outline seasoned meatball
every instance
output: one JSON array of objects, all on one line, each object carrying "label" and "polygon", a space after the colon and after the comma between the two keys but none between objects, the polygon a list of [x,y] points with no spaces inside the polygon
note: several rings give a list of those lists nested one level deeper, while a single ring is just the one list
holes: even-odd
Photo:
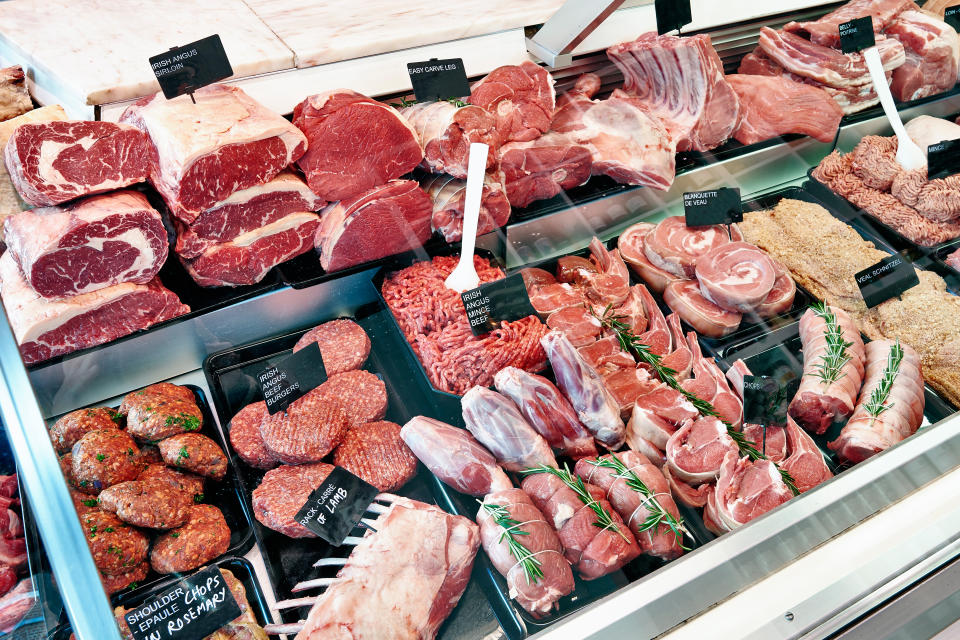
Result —
[{"label": "seasoned meatball", "polygon": [[95,430],[120,428],[123,422],[122,416],[114,409],[102,407],[75,410],[61,417],[50,429],[50,438],[57,453],[62,454],[71,450],[75,443],[87,433]]},{"label": "seasoned meatball", "polygon": [[143,581],[148,575],[150,568],[150,563],[145,561],[138,564],[128,571],[116,575],[108,576],[101,573],[101,581],[107,594],[111,595],[129,587],[135,588],[139,582]]},{"label": "seasoned meatball", "polygon": [[136,526],[154,529],[170,529],[186,524],[193,498],[163,481],[143,481],[135,480],[117,484],[104,490],[99,496],[101,510],[114,514],[123,521]]},{"label": "seasoned meatball", "polygon": [[84,493],[97,494],[104,489],[120,482],[136,479],[142,468],[136,463],[140,451],[132,438],[126,433],[117,429],[91,431],[84,436],[74,445],[72,453],[72,475],[77,488]]},{"label": "seasoned meatball", "polygon": [[144,469],[153,464],[161,464],[163,463],[159,448],[155,445],[145,444],[140,446],[140,454],[137,460],[138,464]]},{"label": "seasoned meatball", "polygon": [[220,510],[212,505],[195,505],[190,508],[189,520],[184,526],[162,534],[155,541],[150,557],[151,564],[158,573],[184,572],[200,567],[226,552],[229,546],[231,533]]},{"label": "seasoned meatball", "polygon": [[201,503],[204,498],[204,478],[191,473],[175,470],[161,463],[149,465],[137,479],[141,481],[165,482],[175,489],[183,493],[194,503]]},{"label": "seasoned meatball", "polygon": [[202,476],[217,479],[223,479],[227,469],[227,456],[213,440],[201,434],[188,433],[171,437],[164,440],[159,445],[161,454],[165,463],[175,468],[196,473]]},{"label": "seasoned meatball", "polygon": [[195,397],[189,389],[168,383],[160,383],[127,395],[121,405],[121,412],[125,412],[128,432],[134,437],[143,442],[154,443],[173,435],[200,430],[203,423],[202,413],[196,403]]},{"label": "seasoned meatball", "polygon": [[96,565],[102,574],[110,576],[119,575],[130,571],[146,559],[149,543],[147,537],[137,529],[126,524],[112,514],[98,510],[80,515],[81,524]]}]

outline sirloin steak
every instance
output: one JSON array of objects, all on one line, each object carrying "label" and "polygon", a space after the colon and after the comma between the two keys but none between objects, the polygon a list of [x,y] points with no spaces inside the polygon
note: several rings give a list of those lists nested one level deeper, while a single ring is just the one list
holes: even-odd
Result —
[{"label": "sirloin steak", "polygon": [[129,189],[91,197],[63,207],[48,207],[19,212],[4,221],[5,238],[10,252],[16,260],[30,286],[40,295],[47,298],[57,298],[90,292],[123,282],[143,284],[153,279],[166,260],[168,253],[167,235],[160,214],[152,208],[143,194]]},{"label": "sirloin steak", "polygon": [[128,125],[96,121],[54,121],[23,124],[13,132],[4,150],[4,158],[11,180],[24,201],[35,206],[47,206],[60,204],[79,197],[124,187],[146,180],[150,171],[152,152],[150,142],[142,132]]},{"label": "sirloin steak", "polygon": [[189,312],[190,308],[184,304],[155,278],[146,284],[123,283],[61,300],[50,300],[40,297],[24,279],[10,251],[0,256],[0,288],[5,309],[26,364],[31,364],[80,349],[102,344]]},{"label": "sirloin steak", "polygon": [[150,172],[150,181],[166,201],[174,216],[187,223],[193,222],[200,214],[236,192],[269,181],[306,151],[307,139],[294,125],[251,98],[239,88],[220,83],[201,88],[192,94],[195,104],[185,95],[169,100],[160,93],[142,98],[126,109],[121,117],[121,121],[135,126],[148,134],[156,151],[156,157]]}]

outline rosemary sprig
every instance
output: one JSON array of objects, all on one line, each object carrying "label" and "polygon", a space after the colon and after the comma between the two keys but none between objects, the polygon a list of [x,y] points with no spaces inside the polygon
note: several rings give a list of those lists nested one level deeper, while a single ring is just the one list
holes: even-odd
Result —
[{"label": "rosemary sprig", "polygon": [[611,469],[615,472],[614,477],[624,480],[626,485],[632,490],[643,496],[645,506],[649,512],[648,516],[638,529],[644,531],[657,528],[662,524],[666,526],[673,532],[680,547],[685,551],[690,550],[682,544],[683,536],[687,532],[682,518],[676,518],[665,509],[656,498],[654,494],[636,474],[633,470],[629,468],[612,452],[610,458],[598,458],[594,460],[588,460],[588,464],[598,467]]},{"label": "rosemary sprig", "polygon": [[[402,97],[398,103],[390,103],[391,106],[397,109],[412,106],[419,103],[419,101],[415,99],[411,100]],[[468,106],[468,103],[459,98],[450,97],[452,98],[446,98],[442,100],[448,102],[457,107],[464,107]]]},{"label": "rosemary sprig", "polygon": [[844,340],[842,329],[837,322],[835,315],[826,303],[819,301],[810,307],[816,315],[824,320],[826,328],[825,337],[826,349],[819,362],[815,367],[816,371],[813,375],[819,378],[826,387],[846,375],[842,371],[843,366],[850,361],[851,357],[847,350],[853,343]]},{"label": "rosemary sprig", "polygon": [[872,392],[864,409],[872,416],[876,418],[884,411],[894,406],[896,403],[885,404],[888,399],[893,383],[897,377],[904,353],[898,339],[890,350],[882,378],[879,384]]},{"label": "rosemary sprig", "polygon": [[627,538],[614,521],[610,512],[605,509],[588,491],[582,479],[572,474],[566,464],[560,469],[543,464],[520,471],[524,475],[531,475],[543,473],[548,473],[557,477],[567,486],[576,493],[579,499],[596,514],[597,518],[593,525],[599,528],[613,531],[626,540]]},{"label": "rosemary sprig", "polygon": [[[751,460],[766,459],[765,455],[759,451],[745,437],[742,433],[735,430],[730,422],[725,421],[711,404],[684,389],[676,378],[676,371],[662,364],[662,357],[656,354],[633,333],[631,327],[623,321],[624,316],[616,315],[612,305],[608,304],[599,316],[593,306],[588,306],[589,313],[598,320],[602,326],[615,332],[622,350],[632,354],[638,359],[648,364],[662,381],[688,399],[701,415],[719,418],[726,427],[727,432],[737,445],[741,456],[746,456]],[[779,472],[784,483],[796,496],[800,494],[791,475],[774,463]]]},{"label": "rosemary sprig", "polygon": [[528,584],[538,582],[543,576],[540,561],[515,537],[521,535],[529,535],[529,533],[519,528],[521,523],[511,517],[506,507],[500,505],[483,503],[478,500],[483,508],[503,530],[498,542],[506,542],[511,553],[522,567]]}]

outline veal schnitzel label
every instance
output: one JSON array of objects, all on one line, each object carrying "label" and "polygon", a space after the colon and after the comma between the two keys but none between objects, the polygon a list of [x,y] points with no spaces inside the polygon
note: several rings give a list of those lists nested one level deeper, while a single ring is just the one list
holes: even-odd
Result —
[{"label": "veal schnitzel label", "polygon": [[872,308],[892,298],[897,297],[909,289],[919,284],[919,279],[911,261],[901,254],[896,254],[882,260],[874,265],[856,273],[855,278],[867,308]]}]

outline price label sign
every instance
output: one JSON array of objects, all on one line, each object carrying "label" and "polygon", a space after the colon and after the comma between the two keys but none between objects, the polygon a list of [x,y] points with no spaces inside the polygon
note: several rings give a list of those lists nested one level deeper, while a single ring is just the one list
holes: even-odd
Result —
[{"label": "price label sign", "polygon": [[302,349],[285,357],[258,374],[256,378],[270,415],[283,411],[293,402],[326,381],[327,375],[317,342],[312,342]]},{"label": "price label sign", "polygon": [[743,221],[742,206],[739,188],[722,188],[714,190],[695,192],[684,192],[683,201],[686,226],[693,227],[735,223]]},{"label": "price label sign", "polygon": [[456,58],[442,60],[434,59],[422,62],[408,63],[407,68],[413,90],[417,101],[436,101],[469,96],[470,89],[462,59]]},{"label": "price label sign", "polygon": [[775,377],[750,375],[744,375],[743,386],[744,414],[743,420],[744,424],[758,424],[765,427],[776,426],[786,426],[788,405],[799,385],[799,379],[793,379],[785,382]]},{"label": "price label sign", "polygon": [[379,490],[338,465],[319,487],[312,492],[308,500],[297,514],[296,521],[333,546],[341,546],[351,531],[360,521],[369,506],[378,494]]},{"label": "price label sign", "polygon": [[149,58],[149,62],[166,98],[171,99],[184,94],[193,92],[200,88],[227,78],[234,74],[219,36],[215,34],[208,37],[180,47],[174,47],[170,51]]},{"label": "price label sign", "polygon": [[855,279],[868,309],[872,308],[890,299],[898,296],[920,283],[912,262],[900,253],[881,260],[876,264],[855,274]]},{"label": "price label sign", "polygon": [[500,327],[500,323],[513,321],[537,314],[530,302],[526,287],[521,273],[517,272],[499,280],[483,284],[479,287],[462,293],[461,298],[469,320],[472,333],[476,336],[480,336]]},{"label": "price label sign", "polygon": [[242,614],[241,610],[219,568],[215,566],[210,566],[180,580],[174,585],[152,596],[123,616],[134,640],[200,640],[217,631]]},{"label": "price label sign", "polygon": [[960,5],[953,5],[945,9],[944,16],[944,21],[960,33]]},{"label": "price label sign", "polygon": [[658,34],[661,35],[674,31],[679,32],[682,27],[692,22],[692,16],[690,0],[655,0],[655,10]]},{"label": "price label sign", "polygon": [[960,173],[960,140],[947,140],[928,146],[927,152],[928,162],[927,169],[928,179],[931,180],[943,178]]},{"label": "price label sign", "polygon": [[871,16],[864,16],[839,25],[839,33],[842,53],[847,54],[857,52],[875,46],[875,36],[873,26],[873,21]]}]

